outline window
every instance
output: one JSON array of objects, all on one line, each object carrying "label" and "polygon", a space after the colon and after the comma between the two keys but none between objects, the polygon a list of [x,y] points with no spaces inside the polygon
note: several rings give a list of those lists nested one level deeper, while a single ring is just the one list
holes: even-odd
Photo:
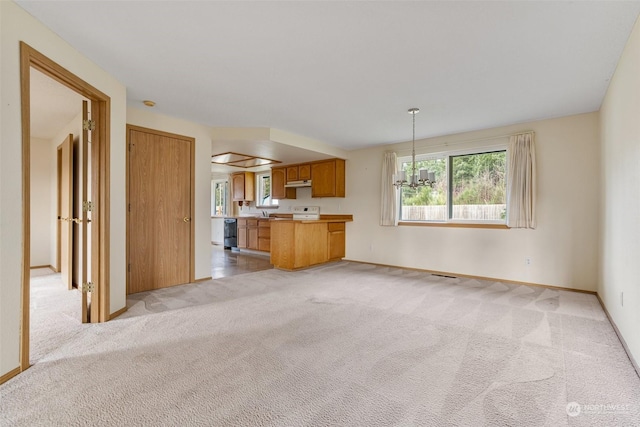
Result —
[{"label": "window", "polygon": [[274,206],[278,205],[278,200],[272,199],[271,194],[271,175],[269,171],[256,173],[256,205],[264,207],[267,206]]},{"label": "window", "polygon": [[211,216],[225,216],[228,214],[227,207],[227,202],[228,182],[225,180],[212,180],[211,189],[212,193],[211,202]]},{"label": "window", "polygon": [[[431,157],[421,156],[416,158],[416,169],[426,169],[435,174],[435,187],[420,187],[416,189],[402,188],[400,192],[400,221],[422,221],[483,222],[502,223],[506,222],[506,149],[486,152],[475,152],[459,154],[446,153]],[[411,173],[411,158],[399,158],[399,170],[405,170],[409,177]]]}]

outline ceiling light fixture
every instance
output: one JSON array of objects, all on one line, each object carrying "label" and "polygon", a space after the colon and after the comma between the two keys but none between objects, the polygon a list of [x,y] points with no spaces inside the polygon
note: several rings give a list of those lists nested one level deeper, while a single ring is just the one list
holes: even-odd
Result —
[{"label": "ceiling light fixture", "polygon": [[150,100],[145,100],[144,99],[143,104],[149,107],[153,107],[155,106],[155,102]]},{"label": "ceiling light fixture", "polygon": [[244,168],[248,168],[267,165],[269,164],[282,163],[276,160],[260,157],[232,152],[226,152],[220,154],[212,155],[211,159],[211,163],[222,165],[226,165]]},{"label": "ceiling light fixture", "polygon": [[408,182],[405,170],[401,170],[394,178],[394,185],[398,188],[406,187],[414,189],[418,187],[425,186],[433,187],[435,180],[435,176],[434,172],[429,172],[428,170],[424,169],[419,170],[419,176],[416,172],[415,145],[415,115],[419,112],[419,108],[409,108],[408,113],[412,115],[413,121],[412,152],[412,162],[410,179]]}]

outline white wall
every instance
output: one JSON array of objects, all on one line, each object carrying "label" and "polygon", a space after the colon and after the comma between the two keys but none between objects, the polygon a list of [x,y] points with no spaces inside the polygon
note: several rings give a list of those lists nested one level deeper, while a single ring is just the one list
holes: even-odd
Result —
[{"label": "white wall", "polygon": [[[640,363],[640,262],[640,189],[640,23],[636,23],[610,84],[601,109],[602,173],[602,211],[601,233],[602,246],[600,255],[601,275],[598,287],[598,293],[625,340],[635,360]],[[620,297],[624,292],[624,306]]]},{"label": "white wall", "polygon": [[211,242],[218,245],[222,245],[224,242],[224,217],[211,217]]},{"label": "white wall", "polygon": [[110,254],[110,308],[112,313],[126,305],[125,273],[125,189],[124,184],[125,144],[126,88],[116,80],[63,41],[54,33],[12,2],[0,0],[0,48],[2,55],[0,66],[0,91],[2,98],[0,109],[0,323],[0,376],[19,366],[21,280],[22,212],[22,194],[20,65],[19,42],[23,41],[101,91],[111,97],[111,135]]},{"label": "white wall", "polygon": [[144,110],[130,107],[127,111],[127,123],[130,124],[195,138],[195,214],[193,219],[195,223],[195,279],[199,279],[211,277],[211,204],[210,200],[211,194],[211,147],[210,128],[187,121],[166,116],[152,112],[150,109]]},{"label": "white wall", "polygon": [[[399,151],[400,155],[410,154],[410,142],[355,151],[351,153],[347,168],[347,197],[340,207],[340,212],[352,213],[355,221],[347,224],[347,259],[438,271],[565,287],[595,291],[598,273],[597,263],[598,233],[598,201],[599,163],[598,112],[516,125],[430,139],[416,141],[417,151],[443,151],[446,146],[460,148],[466,146],[486,144],[491,141],[461,142],[489,138],[504,141],[504,135],[530,130],[536,131],[538,185],[537,229],[488,229],[425,227],[379,227],[381,166],[384,150]],[[533,259],[530,266],[525,265],[525,256]],[[335,199],[329,209],[338,207]]]},{"label": "white wall", "polygon": [[50,182],[52,173],[51,150],[49,141],[44,139],[32,138],[31,143],[30,175],[31,183],[31,238],[30,245],[31,253],[30,266],[56,266],[51,261],[50,242],[56,231],[52,227],[51,216],[56,214],[51,211],[52,199],[55,199],[55,194],[51,194]]}]

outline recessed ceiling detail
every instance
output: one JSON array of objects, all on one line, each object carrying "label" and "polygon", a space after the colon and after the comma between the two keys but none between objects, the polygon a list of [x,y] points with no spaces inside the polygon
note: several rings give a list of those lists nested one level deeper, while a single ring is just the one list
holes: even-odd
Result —
[{"label": "recessed ceiling detail", "polygon": [[231,152],[224,153],[212,155],[211,162],[216,164],[233,166],[243,168],[248,168],[267,165],[270,164],[281,163],[280,161],[237,153]]}]

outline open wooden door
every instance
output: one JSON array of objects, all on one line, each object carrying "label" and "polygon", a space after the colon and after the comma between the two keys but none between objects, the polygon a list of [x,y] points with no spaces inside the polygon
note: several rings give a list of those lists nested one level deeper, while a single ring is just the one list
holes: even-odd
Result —
[{"label": "open wooden door", "polygon": [[58,221],[59,245],[58,249],[59,265],[63,283],[71,290],[73,286],[72,275],[73,277],[73,160],[73,135],[69,134],[67,138],[57,147],[58,165]]},{"label": "open wooden door", "polygon": [[93,292],[93,282],[91,281],[88,269],[90,264],[89,251],[90,221],[89,214],[91,210],[91,204],[88,198],[88,193],[89,183],[88,179],[89,155],[89,132],[92,127],[89,121],[88,101],[83,101],[82,104],[83,129],[81,141],[80,165],[81,195],[81,204],[78,210],[80,217],[75,220],[80,223],[81,238],[79,240],[80,247],[79,249],[81,261],[81,283],[79,287],[81,292],[81,312],[82,323],[87,323],[90,321],[89,310],[89,292]]}]

